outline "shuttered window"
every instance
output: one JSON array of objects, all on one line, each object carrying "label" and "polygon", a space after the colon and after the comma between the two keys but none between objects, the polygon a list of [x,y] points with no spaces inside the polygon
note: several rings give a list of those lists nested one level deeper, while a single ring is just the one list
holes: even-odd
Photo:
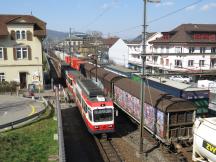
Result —
[{"label": "shuttered window", "polygon": [[0,48],[0,59],[4,59],[4,57],[3,48]]},{"label": "shuttered window", "polygon": [[7,48],[3,48],[3,52],[4,56],[3,54],[4,60],[5,60],[9,59],[7,57]]},{"label": "shuttered window", "polygon": [[27,39],[28,41],[32,41],[32,32],[31,31],[27,31]]},{"label": "shuttered window", "polygon": [[26,39],[26,31],[22,30],[23,31],[17,30],[16,33],[16,38],[17,40],[21,40]]},{"label": "shuttered window", "polygon": [[13,29],[11,32],[11,40],[15,40],[15,31]]},{"label": "shuttered window", "polygon": [[25,47],[19,47],[15,49],[16,53],[14,54],[16,54],[15,58],[18,59],[27,59],[32,60],[30,59],[28,58],[32,56],[28,56],[32,54],[30,53],[29,52],[30,46],[29,48]]}]

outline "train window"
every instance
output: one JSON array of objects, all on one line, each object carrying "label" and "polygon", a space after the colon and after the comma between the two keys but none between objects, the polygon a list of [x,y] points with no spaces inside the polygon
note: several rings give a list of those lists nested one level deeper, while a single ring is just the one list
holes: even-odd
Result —
[{"label": "train window", "polygon": [[87,113],[87,106],[85,102],[83,100],[82,104],[83,110],[84,108],[85,113]]},{"label": "train window", "polygon": [[113,120],[113,110],[110,108],[105,108],[107,109],[102,109],[94,110],[93,113],[94,117],[94,121],[97,122],[109,121]]},{"label": "train window", "polygon": [[76,95],[80,103],[81,103],[81,96],[76,88]]},{"label": "train window", "polygon": [[92,112],[88,107],[88,116],[90,121],[92,121]]}]

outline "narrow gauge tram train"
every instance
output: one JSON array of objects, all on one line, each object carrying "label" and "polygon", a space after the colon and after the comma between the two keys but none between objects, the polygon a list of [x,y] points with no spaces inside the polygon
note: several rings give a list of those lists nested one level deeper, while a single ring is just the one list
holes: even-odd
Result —
[{"label": "narrow gauge tram train", "polygon": [[114,108],[112,100],[106,97],[105,97],[103,92],[92,80],[88,79],[82,79],[81,80],[80,75],[79,71],[71,70],[66,73],[66,83],[69,90],[72,94],[78,107],[84,121],[87,127],[89,132],[92,134],[109,133],[114,132],[115,127],[114,124]]},{"label": "narrow gauge tram train", "polygon": [[[175,141],[191,141],[193,135],[192,131],[193,123],[195,119],[195,115],[197,107],[193,103],[178,97],[175,97],[166,93],[151,87],[147,86],[145,89],[144,114],[144,127],[153,135],[162,142],[167,144],[171,144]],[[105,93],[112,97],[114,103],[123,111],[138,123],[140,122],[141,105],[140,104],[140,85],[134,81],[128,78],[125,78],[119,75],[106,70],[104,68],[98,67],[97,70],[95,65],[87,63],[80,64],[78,69],[72,65],[71,67],[80,71],[85,77],[93,80],[97,78],[97,81],[103,89]]]}]

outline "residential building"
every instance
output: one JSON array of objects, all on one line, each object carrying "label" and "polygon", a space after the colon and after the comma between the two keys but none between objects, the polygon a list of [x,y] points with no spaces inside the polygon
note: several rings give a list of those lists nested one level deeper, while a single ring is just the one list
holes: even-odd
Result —
[{"label": "residential building", "polygon": [[[132,69],[141,70],[142,64],[142,60],[140,54],[141,56],[142,50],[142,38],[143,37],[139,36],[138,37],[131,41],[125,41],[119,38],[109,49],[109,59],[113,61],[115,63]],[[147,33],[146,44],[146,53],[152,53],[153,51],[152,44],[149,44],[149,42],[158,38],[162,36],[161,33],[157,33],[155,32],[153,33]],[[147,61],[151,61],[148,57],[147,60]]]},{"label": "residential building", "polygon": [[128,67],[128,52],[129,48],[126,41],[125,41],[120,38],[109,48],[108,54],[109,60],[109,61],[114,64],[123,66]]},{"label": "residential building", "polygon": [[42,42],[46,35],[46,23],[39,19],[33,16],[29,15],[0,15],[0,81],[15,81],[19,83],[21,88],[27,88],[28,84],[34,83],[38,85],[43,85],[43,81],[42,58]]},{"label": "residential building", "polygon": [[[216,24],[183,24],[168,32],[162,32],[163,36],[162,37],[151,42],[153,45],[153,53],[161,53],[163,56],[152,56],[153,63],[147,64],[154,69],[167,72],[172,71],[200,71],[207,70],[207,71],[216,69],[216,55],[207,55],[210,54],[216,54]],[[177,54],[170,57],[162,54],[170,53]],[[192,53],[188,56],[182,56],[181,53]],[[202,55],[196,54],[198,53],[204,54]]]},{"label": "residential building", "polygon": [[63,47],[69,54],[69,48],[71,48],[71,52],[73,53],[77,53],[79,52],[79,48],[83,45],[83,39],[84,38],[80,37],[74,35],[71,35],[71,37],[64,40],[60,42],[57,46],[58,47],[62,49]]}]

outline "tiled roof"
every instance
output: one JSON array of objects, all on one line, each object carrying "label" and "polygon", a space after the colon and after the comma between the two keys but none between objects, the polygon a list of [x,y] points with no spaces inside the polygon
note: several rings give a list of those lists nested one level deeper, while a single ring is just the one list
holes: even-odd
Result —
[{"label": "tiled roof", "polygon": [[7,24],[34,24],[34,34],[35,36],[44,37],[46,36],[46,23],[39,19],[34,16],[28,15],[0,15],[0,35],[5,36],[7,36],[9,34],[7,28]]},{"label": "tiled roof", "polygon": [[197,40],[194,40],[192,36],[192,33],[203,33],[201,32],[208,33],[215,33],[216,35],[216,24],[183,24],[168,32],[163,32],[163,34],[169,34],[170,36],[170,38],[169,39],[165,39],[162,37],[155,40],[150,43],[216,43],[216,40],[205,40],[201,39]]},{"label": "tiled roof", "polygon": [[116,43],[119,38],[115,37],[110,37],[112,38],[103,39],[103,43],[108,46],[110,47],[114,44]]}]

